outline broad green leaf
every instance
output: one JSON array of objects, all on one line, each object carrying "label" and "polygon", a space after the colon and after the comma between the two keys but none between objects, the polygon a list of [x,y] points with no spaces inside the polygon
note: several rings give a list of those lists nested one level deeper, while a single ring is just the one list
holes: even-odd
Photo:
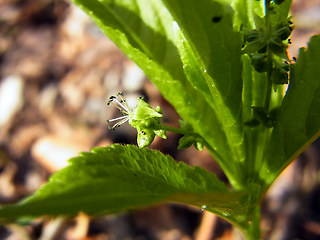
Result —
[{"label": "broad green leaf", "polygon": [[235,11],[234,24],[238,30],[242,29],[246,30],[251,29],[255,27],[254,16],[254,14],[259,15],[257,16],[263,17],[264,15],[264,1],[262,0],[258,1],[252,0],[230,0]]},{"label": "broad green leaf", "polygon": [[[239,181],[236,173],[238,168],[229,160],[234,158],[230,148],[226,143],[228,139],[224,130],[221,126],[221,119],[217,119],[217,111],[212,110],[208,88],[204,86],[208,82],[200,82],[201,87],[207,88],[205,92],[199,89],[194,89],[194,83],[190,82],[183,69],[183,64],[180,58],[176,44],[177,34],[173,28],[176,21],[172,14],[160,0],[134,0],[130,1],[110,0],[93,0],[89,1],[83,0],[74,0],[74,2],[90,15],[104,32],[128,57],[139,65],[150,79],[158,88],[162,94],[175,108],[180,116],[187,122],[192,125],[193,129],[202,136],[211,147],[211,152],[215,158],[220,163],[226,174],[232,183]],[[212,68],[216,68],[222,67],[224,71],[230,71],[223,74],[221,70],[219,74],[219,79],[226,76],[225,83],[220,83],[221,90],[218,94],[227,94],[226,102],[233,107],[232,112],[229,114],[239,118],[241,114],[239,108],[235,113],[236,107],[240,105],[237,101],[241,95],[241,83],[231,83],[236,74],[240,69],[239,61],[233,57],[231,59],[232,65],[221,66],[219,58],[221,57],[229,62],[229,52],[226,56],[222,50],[214,59],[208,59],[210,63],[208,71]],[[227,35],[216,44],[220,44],[223,39],[227,41],[223,48],[231,47],[231,50],[236,49],[239,54],[240,48],[239,38],[234,44],[232,36]],[[235,126],[234,118],[231,118],[226,124]],[[232,96],[234,88],[237,88],[238,96]],[[214,67],[213,61],[220,64]],[[211,47],[212,43],[206,45],[203,47]],[[205,53],[205,48],[202,48],[201,54]],[[199,76],[199,81],[203,81],[203,77]],[[211,15],[207,20],[211,23]],[[220,27],[219,32],[224,31]],[[238,130],[234,133],[239,135]],[[207,35],[205,41],[209,40]],[[215,45],[215,50],[219,47]]]},{"label": "broad green leaf", "polygon": [[276,14],[270,14],[270,19],[273,25],[276,26],[280,24],[281,23],[287,23],[288,21],[289,12],[291,7],[292,0],[286,0],[280,4],[273,4],[272,7],[273,7],[272,12]]},{"label": "broad green leaf", "polygon": [[[184,66],[184,70],[191,84],[202,93],[215,111],[221,127],[226,134],[227,143],[232,154],[232,158],[234,165],[245,160],[241,104],[242,92],[241,63],[241,53],[242,41],[240,33],[234,31],[232,23],[232,10],[229,5],[218,2],[207,0],[200,1],[186,0],[172,1],[168,0],[164,0],[169,10],[176,20],[175,29],[177,37],[176,42]],[[225,159],[226,162],[232,159]]]},{"label": "broad green leaf", "polygon": [[175,162],[170,156],[166,156],[158,151],[138,147],[131,145],[124,146],[115,144],[110,147],[96,148],[91,152],[83,153],[79,156],[70,160],[70,165],[53,175],[48,182],[34,194],[17,204],[0,208],[0,219],[3,220],[46,215],[74,215],[81,211],[90,214],[101,214],[125,211],[142,207],[160,202],[171,201],[193,204],[199,206],[206,204],[211,211],[232,219],[240,219],[248,210],[246,203],[247,199],[243,193],[229,192],[225,184],[219,181],[214,175],[199,167],[191,167],[181,162]]},{"label": "broad green leaf", "polygon": [[280,4],[279,5],[275,5],[278,9],[277,11],[279,12],[279,16],[278,18],[279,22],[285,20],[288,16],[290,13],[291,6],[292,2],[292,0],[286,0],[284,1]]},{"label": "broad green leaf", "polygon": [[260,171],[261,177],[265,181],[267,185],[272,183],[272,182],[288,164],[292,161],[308,146],[320,135],[320,70],[319,66],[320,58],[320,34],[311,38],[307,49],[301,49],[299,55],[298,61],[294,66],[290,75],[290,84],[282,104],[276,126],[273,131],[270,141],[270,145],[267,149],[263,167]]},{"label": "broad green leaf", "polygon": [[[188,80],[195,85],[207,85],[206,87],[202,86],[201,89],[207,94],[211,93],[213,101],[218,101],[216,95],[221,95],[221,102],[230,112],[230,117],[234,119],[240,116],[242,84],[241,75],[241,62],[240,58],[241,54],[242,40],[240,34],[233,31],[232,24],[232,11],[231,6],[210,0],[194,1],[190,0],[182,1],[183,0],[174,1],[164,0],[170,12],[181,29],[178,34],[182,31],[185,38],[178,39],[178,49],[182,56],[182,61],[186,71],[198,70],[196,74]],[[195,60],[189,63],[189,58]],[[218,104],[212,105],[216,108]],[[222,113],[218,109],[219,115]]]}]

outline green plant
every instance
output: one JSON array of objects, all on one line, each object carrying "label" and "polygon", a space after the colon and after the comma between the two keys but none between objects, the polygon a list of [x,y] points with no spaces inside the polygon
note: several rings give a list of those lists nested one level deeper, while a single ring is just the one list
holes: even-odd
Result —
[{"label": "green plant", "polygon": [[[281,172],[308,146],[320,135],[320,67],[320,35],[312,36],[307,49],[301,49],[297,62],[291,61],[286,54],[287,40],[293,28],[291,20],[288,16],[292,0],[275,1],[267,0],[197,0],[128,0],[73,0],[76,4],[89,14],[106,34],[127,56],[138,64],[163,95],[175,108],[183,120],[179,129],[161,125],[161,108],[154,110],[140,98],[136,109],[121,112],[129,115],[120,118],[138,129],[138,145],[143,148],[151,143],[156,135],[165,138],[165,131],[177,132],[184,135],[180,141],[181,148],[194,144],[200,151],[204,145],[222,168],[230,183],[230,187],[219,181],[214,175],[199,167],[192,168],[157,151],[133,146],[113,145],[109,147],[95,149],[70,160],[70,166],[53,175],[48,183],[33,195],[14,205],[5,206],[0,209],[0,220],[6,220],[44,215],[73,215],[80,211],[90,214],[105,214],[133,209],[160,202],[170,201],[195,205],[217,214],[240,228],[248,239],[259,239],[260,203],[267,190]],[[284,87],[288,82],[290,86],[284,95]],[[120,93],[120,100],[125,100]]]}]

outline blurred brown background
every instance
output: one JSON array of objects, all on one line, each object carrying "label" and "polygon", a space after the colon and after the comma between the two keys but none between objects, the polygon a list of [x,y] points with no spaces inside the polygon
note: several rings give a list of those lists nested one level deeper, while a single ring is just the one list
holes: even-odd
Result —
[{"label": "blurred brown background", "polygon": [[[114,131],[109,131],[105,121],[118,115],[116,109],[105,106],[109,96],[121,91],[125,92],[129,104],[133,104],[138,96],[143,95],[153,107],[160,105],[164,111],[164,121],[169,125],[178,125],[178,116],[169,104],[164,100],[138,67],[124,56],[111,41],[106,38],[89,18],[70,2],[61,0],[0,0],[0,205],[17,201],[38,189],[48,178],[54,172],[65,166],[67,159],[97,146],[105,146],[115,142],[136,144],[136,130],[126,124]],[[54,219],[38,219],[28,226],[20,226],[12,224],[0,226],[0,239],[18,240],[23,239],[65,239],[69,240],[86,239],[90,240],[129,239],[202,239],[238,239],[238,233],[229,224],[213,215],[191,207],[172,204],[166,204],[152,207],[132,213],[93,218],[80,213],[75,219],[58,218]],[[263,239],[320,239],[320,204],[319,141],[311,146],[297,161],[288,168],[269,192],[263,205],[262,227],[265,233]],[[310,36],[320,32],[320,0],[294,0],[293,12],[295,28],[292,38],[293,43],[289,50],[291,56],[297,56],[298,47],[305,46]],[[179,135],[169,134],[167,141],[158,139],[150,146],[192,165],[196,164],[215,172],[222,180],[226,180],[217,165],[206,151],[199,152],[192,148],[182,151],[176,151]]]}]

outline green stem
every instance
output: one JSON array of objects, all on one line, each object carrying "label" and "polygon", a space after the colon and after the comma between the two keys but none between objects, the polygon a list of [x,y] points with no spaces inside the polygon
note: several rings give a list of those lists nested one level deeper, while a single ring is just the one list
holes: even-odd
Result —
[{"label": "green stem", "polygon": [[271,97],[272,87],[272,79],[271,79],[273,68],[273,60],[271,50],[270,52],[268,45],[267,47],[267,82],[266,93],[265,102],[265,106],[264,106],[266,111],[269,112],[270,101]]},{"label": "green stem", "polygon": [[[266,49],[267,55],[267,84],[265,102],[265,109],[268,113],[269,111],[270,102],[272,87],[272,81],[271,76],[272,78],[273,64],[273,60],[272,51],[271,51],[269,46],[269,42],[267,42],[267,51]],[[272,32],[272,28],[270,18],[270,0],[265,0],[266,14],[266,18],[267,32]]]},{"label": "green stem", "polygon": [[194,132],[184,130],[180,128],[173,127],[166,125],[161,124],[161,128],[164,130],[180,134],[187,135],[197,135],[199,134],[195,134]]},{"label": "green stem", "polygon": [[172,132],[185,135],[190,135],[199,138],[201,138],[205,146],[209,152],[213,154],[213,156],[217,156],[218,158],[222,159],[220,155],[213,149],[207,141],[198,134],[192,131],[187,131],[183,129],[169,126],[161,124],[161,129],[162,129],[166,131]]},{"label": "green stem", "polygon": [[245,239],[248,240],[257,240],[261,239],[260,224],[260,207],[258,204],[254,210],[253,217],[248,223],[249,224],[247,228],[242,230],[245,236]]}]

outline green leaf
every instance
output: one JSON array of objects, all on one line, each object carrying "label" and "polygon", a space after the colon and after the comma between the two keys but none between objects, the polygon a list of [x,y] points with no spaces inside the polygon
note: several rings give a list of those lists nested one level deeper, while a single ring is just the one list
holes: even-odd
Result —
[{"label": "green leaf", "polygon": [[[221,182],[212,174],[199,167],[191,167],[181,162],[177,163],[170,156],[166,156],[158,151],[143,149],[130,145],[124,146],[115,144],[110,147],[96,148],[88,153],[83,153],[79,156],[70,160],[70,165],[53,175],[45,185],[33,195],[17,204],[5,206],[0,209],[0,219],[4,220],[45,215],[74,215],[81,211],[91,214],[100,214],[124,211],[139,208],[160,202],[171,201],[193,204],[199,206],[205,204],[213,211],[224,216],[232,215],[232,218],[237,218],[248,210],[243,203],[248,199],[241,193],[229,192],[225,184]],[[235,206],[239,207],[232,210]]]},{"label": "green leaf", "polygon": [[[214,110],[218,120],[218,124],[225,134],[228,146],[231,154],[231,158],[223,159],[226,163],[232,160],[234,166],[245,160],[244,145],[244,138],[242,121],[241,98],[242,100],[241,55],[242,39],[240,33],[234,31],[232,22],[233,12],[230,5],[208,0],[199,1],[187,0],[172,1],[168,0],[164,0],[176,23],[174,28],[177,36],[176,43],[184,66],[184,70],[189,81],[205,98]],[[241,174],[236,166],[234,173],[238,179],[238,183],[241,183]]]},{"label": "green leaf", "polygon": [[269,186],[285,167],[291,162],[315,140],[320,134],[320,70],[319,66],[320,58],[320,35],[312,36],[307,49],[301,49],[299,55],[298,62],[292,67],[292,71],[290,75],[290,84],[279,112],[277,123],[272,133],[270,141],[270,145],[267,149],[264,164],[260,171],[261,177]]},{"label": "green leaf", "polygon": [[278,12],[277,16],[278,23],[283,21],[287,19],[287,18],[290,13],[291,6],[292,2],[292,0],[286,0],[282,1],[278,6],[277,4],[273,5],[276,9],[277,13]]},{"label": "green leaf", "polygon": [[[217,110],[213,111],[211,100],[211,90],[206,81],[215,84],[207,73],[208,80],[203,81],[202,71],[200,74],[198,88],[195,88],[196,79],[191,82],[183,69],[184,65],[181,60],[176,41],[178,37],[174,27],[176,20],[161,0],[134,0],[130,1],[110,0],[93,0],[89,1],[83,0],[74,0],[74,2],[90,15],[104,32],[128,57],[139,65],[150,79],[158,88],[162,94],[174,107],[183,120],[191,124],[194,130],[205,139],[213,156],[221,165],[229,179],[233,183],[239,182],[238,169],[230,160],[234,158],[229,146],[224,143],[229,141],[217,115]],[[241,67],[239,59],[234,59],[235,53],[231,54],[231,65],[221,66],[220,57],[229,61],[230,54],[226,48],[231,47],[230,51],[235,50],[239,54],[241,45],[238,36],[235,43],[229,26],[224,37],[215,44],[219,44],[226,39],[223,51],[217,52],[217,56],[210,56],[208,70],[223,68],[219,71],[216,71],[218,80],[226,76],[225,83],[220,82],[218,95],[227,93],[226,104],[232,106],[232,111],[219,107],[233,117],[225,123],[237,127],[235,123],[235,118],[241,118],[238,101],[241,96],[241,82],[233,81]],[[210,38],[214,36],[214,30],[211,30],[210,34],[203,39],[206,43],[201,50],[200,54],[205,54],[205,47],[211,47],[214,42]],[[221,35],[225,24],[231,24],[230,13],[227,11],[227,16],[223,21],[223,25],[217,29]],[[212,26],[212,13],[205,11],[209,18],[205,20]],[[201,33],[197,40],[197,45],[206,30],[202,26]],[[214,46],[214,51],[208,48],[208,52],[215,52],[219,46]],[[233,96],[233,89],[237,89],[238,95]],[[205,5],[201,5],[201,11],[205,10]],[[238,131],[234,131],[235,135],[239,135]],[[193,24],[190,28],[198,26]],[[200,60],[206,59],[205,55]],[[216,67],[214,63],[220,63]],[[184,3],[180,0],[179,4]],[[185,8],[184,4],[181,9]]]},{"label": "green leaf", "polygon": [[260,0],[261,1],[245,0],[232,0],[235,12],[234,23],[235,27],[239,30],[242,29],[246,30],[254,28],[255,25],[254,16],[255,15],[262,17],[264,16],[264,1]]}]

